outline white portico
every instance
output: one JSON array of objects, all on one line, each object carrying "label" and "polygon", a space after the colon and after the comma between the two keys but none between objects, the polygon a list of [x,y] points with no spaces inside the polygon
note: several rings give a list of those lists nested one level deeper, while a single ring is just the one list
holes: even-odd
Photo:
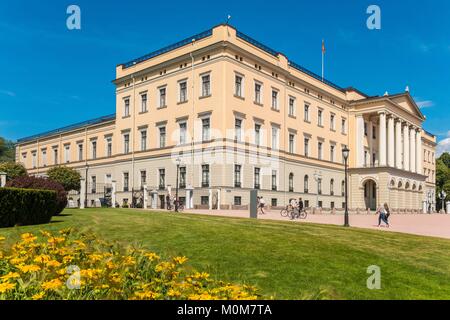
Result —
[{"label": "white portico", "polygon": [[349,148],[354,150],[353,161],[350,161],[350,178],[351,184],[350,203],[353,208],[374,209],[386,202],[393,208],[403,210],[420,210],[423,206],[425,176],[423,175],[422,144],[422,123],[425,119],[409,93],[371,98],[353,102],[356,125],[354,135],[351,139],[355,144]]}]

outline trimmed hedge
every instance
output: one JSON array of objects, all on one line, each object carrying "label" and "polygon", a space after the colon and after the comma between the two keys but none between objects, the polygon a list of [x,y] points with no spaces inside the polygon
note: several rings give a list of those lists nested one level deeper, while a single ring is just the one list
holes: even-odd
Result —
[{"label": "trimmed hedge", "polygon": [[14,179],[6,183],[5,187],[20,188],[40,190],[54,190],[57,194],[57,205],[54,215],[57,215],[63,211],[67,205],[67,194],[63,187],[60,183],[47,178],[39,177],[27,176],[23,176]]},{"label": "trimmed hedge", "polygon": [[31,225],[51,222],[50,221],[57,207],[57,194],[55,191],[47,190],[24,189],[12,188],[0,188],[0,227],[11,227],[17,225]]}]

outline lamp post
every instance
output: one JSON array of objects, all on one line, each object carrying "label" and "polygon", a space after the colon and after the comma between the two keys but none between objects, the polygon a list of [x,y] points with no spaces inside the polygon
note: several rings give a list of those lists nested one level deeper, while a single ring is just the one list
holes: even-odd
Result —
[{"label": "lamp post", "polygon": [[319,187],[319,183],[321,180],[322,176],[320,170],[319,172],[315,171],[313,176],[316,182],[317,187],[316,202],[316,208],[319,209],[319,191],[320,191]]},{"label": "lamp post", "polygon": [[345,170],[345,203],[344,222],[344,227],[348,227],[350,226],[349,224],[348,205],[348,182],[347,175],[348,177],[347,170],[348,172],[347,165],[348,167],[347,163],[350,150],[345,146],[342,150],[342,155],[344,160]]},{"label": "lamp post", "polygon": [[445,214],[445,199],[447,195],[443,189],[440,193],[440,196],[442,205],[441,210],[443,210]]},{"label": "lamp post", "polygon": [[179,206],[178,197],[178,187],[179,183],[178,179],[180,163],[181,163],[181,159],[179,158],[177,158],[176,161],[177,170],[176,175],[176,187],[175,204],[175,212],[178,212],[178,204]]}]

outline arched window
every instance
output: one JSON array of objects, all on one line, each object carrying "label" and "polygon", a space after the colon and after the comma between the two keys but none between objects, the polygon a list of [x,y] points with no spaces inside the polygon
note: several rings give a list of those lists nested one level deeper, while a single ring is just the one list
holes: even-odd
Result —
[{"label": "arched window", "polygon": [[289,192],[294,192],[294,175],[295,174],[291,173],[289,175]]},{"label": "arched window", "polygon": [[341,192],[342,196],[345,196],[345,183],[344,179],[341,183]]},{"label": "arched window", "polygon": [[308,175],[305,175],[304,178],[304,193],[308,193],[309,189],[309,179]]},{"label": "arched window", "polygon": [[330,195],[334,195],[334,179],[331,179],[330,182]]}]

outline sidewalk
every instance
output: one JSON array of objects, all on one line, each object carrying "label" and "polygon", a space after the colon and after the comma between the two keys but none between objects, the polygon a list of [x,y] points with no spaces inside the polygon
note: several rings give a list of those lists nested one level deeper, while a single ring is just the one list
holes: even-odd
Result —
[{"label": "sidewalk", "polygon": [[[377,227],[378,221],[378,216],[365,214],[357,215],[352,214],[349,217],[351,227],[371,229],[385,231],[406,233],[418,235],[438,237],[450,239],[450,215],[446,214],[412,214],[390,215],[390,227]],[[288,221],[294,223],[313,223],[324,224],[343,225],[344,221],[344,215],[340,214],[332,215],[328,214],[324,215],[317,215],[309,214],[306,220],[298,220],[292,221],[286,217],[281,217],[279,211],[268,211],[263,215],[259,215],[258,219],[276,220],[283,221]],[[184,213],[218,216],[249,218],[249,212],[246,210],[206,210],[188,209]]]}]

